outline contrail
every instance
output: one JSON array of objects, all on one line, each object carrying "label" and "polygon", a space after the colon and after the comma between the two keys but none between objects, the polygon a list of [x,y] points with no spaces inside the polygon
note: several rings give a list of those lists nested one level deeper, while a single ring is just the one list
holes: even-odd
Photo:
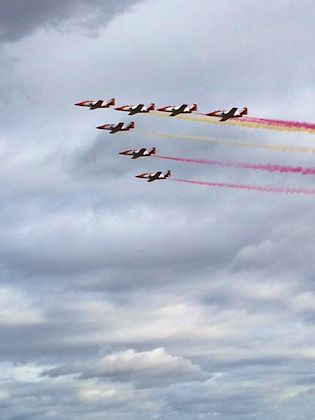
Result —
[{"label": "contrail", "polygon": [[264,149],[283,152],[302,153],[308,153],[315,154],[315,148],[307,147],[285,146],[281,145],[269,144],[260,144],[240,141],[228,139],[219,139],[210,137],[187,135],[182,135],[172,134],[150,131],[141,131],[142,134],[166,138],[182,139],[187,140],[206,142],[213,144],[218,144],[222,145],[239,147],[243,148],[260,149]]},{"label": "contrail", "polygon": [[178,182],[199,185],[214,187],[238,189],[265,192],[275,193],[296,194],[311,195],[315,195],[315,190],[300,188],[289,188],[273,187],[254,185],[246,185],[230,183],[208,182],[172,178],[168,180]]},{"label": "contrail", "polygon": [[[222,122],[217,117],[213,117],[203,114],[195,113],[197,114],[178,115],[172,118],[198,122],[204,122],[206,123],[220,125],[220,124],[240,127],[253,128],[259,128],[271,130],[282,131],[301,131],[305,132],[309,134],[315,134],[315,123],[282,120],[261,118],[249,117],[244,117],[232,119]],[[162,117],[170,117],[160,112],[155,111],[150,113],[150,115],[154,115]]]},{"label": "contrail", "polygon": [[291,173],[298,173],[304,175],[315,175],[315,168],[308,168],[287,166],[274,164],[255,164],[240,162],[225,161],[215,160],[197,159],[176,157],[153,155],[153,157],[161,159],[168,160],[176,161],[186,163],[193,163],[211,165],[241,169],[248,169],[266,171],[272,172]]}]

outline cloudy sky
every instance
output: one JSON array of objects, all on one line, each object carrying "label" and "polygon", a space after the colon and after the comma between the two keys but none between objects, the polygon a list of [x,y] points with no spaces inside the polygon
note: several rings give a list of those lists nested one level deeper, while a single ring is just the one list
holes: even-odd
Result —
[{"label": "cloudy sky", "polygon": [[97,125],[131,120],[127,115],[111,110],[92,111],[72,106],[76,101],[116,98],[117,104],[155,102],[158,106],[197,102],[201,111],[247,105],[252,116],[315,121],[314,1],[196,0],[0,0],[0,150],[1,154],[0,319],[0,419],[132,420],[147,419],[315,420],[315,286],[314,199],[310,196],[265,193],[215,188],[164,181],[149,184],[133,177],[140,172],[171,169],[177,178],[295,188],[312,188],[313,178],[295,174],[267,173],[147,159],[133,161],[116,153],[129,148],[156,146],[162,155],[267,163],[315,166],[314,155],[286,153],[151,136],[143,131],[225,138],[253,143],[313,146],[314,135],[214,125],[144,115],[134,116],[138,128],[132,132],[113,135],[94,129]]}]

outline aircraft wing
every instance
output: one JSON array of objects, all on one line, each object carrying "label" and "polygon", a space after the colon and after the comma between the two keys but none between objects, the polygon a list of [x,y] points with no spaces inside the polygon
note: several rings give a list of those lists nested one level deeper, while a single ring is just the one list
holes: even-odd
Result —
[{"label": "aircraft wing", "polygon": [[96,103],[91,105],[90,108],[91,110],[96,109],[101,107],[103,101],[102,100],[98,100]]},{"label": "aircraft wing", "polygon": [[115,133],[119,131],[120,131],[123,126],[123,123],[118,123],[117,125],[112,127],[111,132],[111,133]]},{"label": "aircraft wing", "polygon": [[174,109],[171,113],[170,116],[175,116],[180,114],[183,113],[187,106],[187,104],[185,104],[181,105],[178,109]]},{"label": "aircraft wing", "polygon": [[132,159],[134,159],[138,158],[145,155],[144,154],[144,153],[146,149],[144,148],[141,149],[137,151],[134,151]]},{"label": "aircraft wing", "polygon": [[129,112],[129,115],[133,115],[137,113],[141,112],[142,108],[143,108],[144,104],[140,104],[138,105],[134,108],[133,109],[131,108]]},{"label": "aircraft wing", "polygon": [[237,108],[235,107],[233,108],[232,108],[224,115],[221,116],[223,117],[219,120],[221,121],[225,121],[231,118],[233,118],[237,110]]},{"label": "aircraft wing", "polygon": [[163,172],[159,171],[155,173],[150,175],[150,176],[147,182],[153,182],[155,180],[160,179],[160,177],[162,173]]}]

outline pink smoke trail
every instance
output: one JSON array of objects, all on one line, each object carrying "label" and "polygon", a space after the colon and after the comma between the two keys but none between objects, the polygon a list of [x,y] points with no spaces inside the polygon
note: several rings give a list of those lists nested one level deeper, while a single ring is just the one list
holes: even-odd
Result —
[{"label": "pink smoke trail", "polygon": [[201,185],[215,187],[230,188],[248,190],[264,192],[277,193],[296,194],[311,195],[315,195],[315,190],[306,189],[302,188],[291,188],[271,187],[255,185],[247,185],[227,183],[211,182],[197,181],[181,179],[172,178],[168,180],[183,183],[188,183],[197,185]]},{"label": "pink smoke trail", "polygon": [[248,169],[266,171],[272,172],[291,173],[297,173],[305,175],[315,175],[315,168],[311,168],[295,167],[281,165],[271,164],[255,164],[238,162],[224,161],[214,160],[196,159],[166,156],[154,155],[154,157],[162,159],[175,161],[187,163],[192,163],[212,165],[241,169]]},{"label": "pink smoke trail", "polygon": [[263,118],[247,117],[244,117],[240,118],[234,119],[240,122],[242,121],[246,122],[250,122],[268,125],[295,129],[314,130],[315,130],[315,123],[302,122],[294,121],[283,120],[271,119]]}]

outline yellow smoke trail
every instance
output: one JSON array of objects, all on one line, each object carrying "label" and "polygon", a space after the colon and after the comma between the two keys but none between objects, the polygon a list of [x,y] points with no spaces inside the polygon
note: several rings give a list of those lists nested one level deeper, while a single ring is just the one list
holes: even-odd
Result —
[{"label": "yellow smoke trail", "polygon": [[217,144],[244,148],[259,149],[264,149],[283,152],[302,153],[310,153],[315,154],[315,148],[305,147],[285,146],[281,145],[269,144],[253,144],[253,143],[234,140],[228,139],[221,139],[209,137],[189,135],[185,135],[171,134],[152,131],[141,131],[142,134],[164,138],[182,139],[190,141],[196,141],[207,142],[213,144]]},{"label": "yellow smoke trail", "polygon": [[[311,128],[303,127],[297,127],[280,125],[276,125],[264,123],[255,122],[243,121],[228,120],[222,123],[219,118],[202,115],[189,114],[187,115],[178,115],[172,118],[196,122],[202,122],[215,125],[225,125],[248,128],[253,128],[270,130],[274,131],[299,132],[304,132],[310,134],[315,134],[315,130]],[[162,117],[170,118],[168,114],[161,112],[155,111],[148,114],[151,115]]]}]

